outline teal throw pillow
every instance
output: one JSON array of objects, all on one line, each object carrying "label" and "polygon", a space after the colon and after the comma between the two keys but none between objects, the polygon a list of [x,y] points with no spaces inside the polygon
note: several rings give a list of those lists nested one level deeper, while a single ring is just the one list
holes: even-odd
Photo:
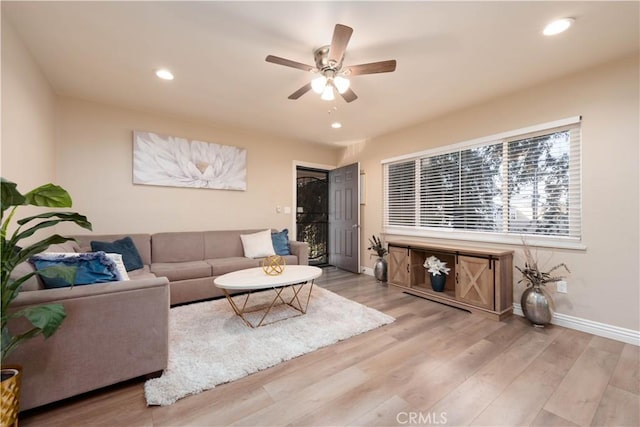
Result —
[{"label": "teal throw pillow", "polygon": [[[117,266],[113,259],[109,258],[103,251],[98,252],[84,253],[75,254],[53,253],[44,253],[32,256],[29,260],[35,267],[39,271],[52,267],[63,266],[76,268],[75,279],[73,284],[78,286],[117,281],[118,279]],[[40,275],[46,289],[68,287],[73,285],[61,277],[48,277],[44,275]]]},{"label": "teal throw pillow", "polygon": [[124,265],[127,271],[137,270],[143,268],[144,265],[141,257],[131,237],[127,236],[122,239],[111,242],[92,241],[90,242],[92,251],[103,251],[107,253],[117,253],[122,255]]},{"label": "teal throw pillow", "polygon": [[273,245],[276,255],[291,255],[290,249],[288,241],[289,241],[288,234],[288,229],[284,229],[280,232],[272,232],[271,236]]}]

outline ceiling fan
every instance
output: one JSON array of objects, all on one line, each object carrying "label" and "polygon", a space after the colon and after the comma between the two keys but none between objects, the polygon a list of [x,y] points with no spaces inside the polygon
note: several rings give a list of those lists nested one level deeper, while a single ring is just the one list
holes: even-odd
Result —
[{"label": "ceiling fan", "polygon": [[309,65],[272,55],[268,55],[265,60],[271,63],[282,65],[311,72],[319,75],[293,93],[288,98],[294,100],[299,98],[311,89],[320,94],[323,100],[334,100],[334,89],[341,95],[346,102],[352,102],[358,98],[354,91],[350,88],[349,76],[391,72],[395,71],[396,65],[396,60],[391,60],[348,66],[342,65],[346,48],[354,29],[337,23],[334,30],[331,45],[321,47],[314,51],[315,67]]}]

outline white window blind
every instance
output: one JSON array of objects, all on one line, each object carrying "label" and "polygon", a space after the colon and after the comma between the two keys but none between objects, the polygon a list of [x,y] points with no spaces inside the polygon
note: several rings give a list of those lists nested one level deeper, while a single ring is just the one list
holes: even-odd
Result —
[{"label": "white window blind", "polygon": [[466,238],[488,240],[485,235],[504,236],[529,235],[538,237],[580,241],[581,232],[580,119],[576,119],[566,124],[553,123],[554,127],[539,126],[526,129],[527,133],[510,132],[497,138],[483,138],[480,143],[459,144],[390,161],[383,161],[384,193],[383,221],[386,233],[414,234],[435,231],[447,234],[463,234]]}]

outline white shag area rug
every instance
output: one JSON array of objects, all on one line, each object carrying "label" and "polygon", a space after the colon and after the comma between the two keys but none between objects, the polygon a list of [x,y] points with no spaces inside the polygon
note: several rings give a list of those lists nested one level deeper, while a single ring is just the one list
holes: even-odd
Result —
[{"label": "white shag area rug", "polygon": [[[286,319],[297,312],[285,305],[274,308],[267,318],[269,322],[282,318],[287,318],[252,330],[234,313],[227,299],[197,303],[170,309],[169,340],[169,363],[161,377],[148,380],[145,384],[145,395],[148,405],[170,405],[181,398],[213,388],[219,384],[230,382],[320,348],[393,322],[395,318],[343,297],[314,285],[306,315]],[[253,293],[248,303],[252,305],[272,301],[273,291]],[[309,291],[305,288],[299,294],[305,301]],[[243,296],[235,296],[234,301],[242,301]],[[259,317],[251,319],[253,323],[259,322]],[[292,291],[288,287],[285,292]]]}]

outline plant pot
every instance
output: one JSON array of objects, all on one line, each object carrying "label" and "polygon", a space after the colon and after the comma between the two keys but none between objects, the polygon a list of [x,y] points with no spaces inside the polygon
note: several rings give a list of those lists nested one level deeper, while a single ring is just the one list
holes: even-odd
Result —
[{"label": "plant pot", "polygon": [[444,274],[435,275],[437,274],[430,274],[430,278],[432,289],[437,292],[443,292],[445,288],[446,280],[446,275]]},{"label": "plant pot", "polygon": [[20,388],[22,373],[22,367],[15,365],[2,366],[1,372],[0,391],[1,402],[0,421],[0,427],[10,426],[17,425],[19,409]]},{"label": "plant pot", "polygon": [[385,282],[387,281],[387,261],[383,258],[378,258],[374,265],[373,271],[375,277],[378,281]]},{"label": "plant pot", "polygon": [[521,307],[525,317],[535,325],[533,326],[542,327],[551,322],[555,308],[553,300],[541,286],[531,286],[524,291],[521,298]]}]

